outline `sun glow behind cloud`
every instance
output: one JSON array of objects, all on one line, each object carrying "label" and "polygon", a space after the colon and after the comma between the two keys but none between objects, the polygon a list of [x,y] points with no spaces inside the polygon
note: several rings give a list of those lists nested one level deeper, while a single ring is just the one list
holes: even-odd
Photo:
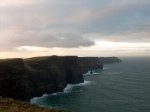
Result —
[{"label": "sun glow behind cloud", "polygon": [[51,48],[42,47],[34,46],[22,46],[15,48],[18,50],[14,52],[0,52],[0,58],[4,58],[19,57],[25,58],[30,57],[36,56],[53,55],[62,55],[60,56],[69,55],[77,55],[78,53],[78,56],[148,56],[150,53],[150,43],[134,43],[120,42],[102,41],[97,41],[94,46],[88,47],[88,49],[85,47],[73,48],[67,49],[69,48],[61,48],[57,47]]},{"label": "sun glow behind cloud", "polygon": [[117,42],[103,41],[98,41],[100,42],[96,42],[96,45],[99,47],[101,47],[105,49],[124,49],[128,50],[133,49],[138,49],[136,50],[141,49],[150,49],[150,43],[135,43],[121,42]]},{"label": "sun glow behind cloud", "polygon": [[147,56],[146,55],[148,56],[150,53],[150,43],[134,43],[122,42],[118,42],[102,41],[98,41],[100,42],[96,42],[96,44],[94,48],[96,49],[100,49],[98,50],[101,51],[105,54],[105,56],[111,55],[114,54],[112,55],[123,56],[145,56],[143,55]]},{"label": "sun glow behind cloud", "polygon": [[[15,54],[11,53],[15,56],[19,55],[24,58],[32,56],[52,55],[75,55],[79,54],[77,55],[82,56],[115,56],[113,55],[118,56],[146,56],[146,55],[148,56],[150,52],[150,43],[134,43],[120,42],[102,41],[97,41],[95,45],[90,47],[87,49],[86,47],[74,48],[69,48],[71,49],[65,48],[61,48],[57,47],[51,48],[42,47],[34,46],[21,46],[15,49],[19,50],[18,51],[14,53]],[[11,56],[12,58],[12,55],[8,55],[8,53],[7,52],[3,52],[2,54],[1,52],[0,58],[7,57]],[[27,54],[29,55],[26,55]]]},{"label": "sun glow behind cloud", "polygon": [[[0,6],[3,7],[16,6],[25,5],[32,4],[38,2],[35,0],[0,0]],[[38,0],[39,3],[41,0]]]}]

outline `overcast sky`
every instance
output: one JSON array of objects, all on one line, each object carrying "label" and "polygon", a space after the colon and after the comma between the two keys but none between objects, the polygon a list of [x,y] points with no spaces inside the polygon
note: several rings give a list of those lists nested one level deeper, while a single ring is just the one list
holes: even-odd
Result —
[{"label": "overcast sky", "polygon": [[0,0],[0,58],[15,57],[28,57],[42,55],[67,55],[90,56],[150,56],[150,0]]}]

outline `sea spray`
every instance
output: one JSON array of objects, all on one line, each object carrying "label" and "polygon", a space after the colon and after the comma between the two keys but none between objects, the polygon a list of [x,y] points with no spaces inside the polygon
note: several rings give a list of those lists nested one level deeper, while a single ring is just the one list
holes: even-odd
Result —
[{"label": "sea spray", "polygon": [[[31,104],[35,104],[40,101],[41,103],[42,101],[42,100],[47,98],[51,96],[58,96],[64,94],[68,94],[72,92],[78,92],[76,91],[72,91],[73,88],[76,87],[89,85],[92,83],[89,81],[84,80],[84,82],[83,83],[75,84],[69,84],[65,87],[67,88],[64,88],[63,92],[59,92],[50,94],[46,94],[46,93],[42,95],[44,96],[39,97],[35,97],[30,100]],[[82,90],[78,91],[79,92]]]},{"label": "sea spray", "polygon": [[66,93],[68,93],[72,91],[73,87],[80,86],[85,86],[90,84],[90,81],[84,81],[83,83],[75,84],[68,84],[66,88],[65,88],[63,92]]},{"label": "sea spray", "polygon": [[82,74],[85,76],[89,75],[87,76],[92,75],[98,75],[100,70],[101,72],[102,70],[101,69],[99,70],[93,70],[91,74],[91,71],[86,72],[88,73]]}]

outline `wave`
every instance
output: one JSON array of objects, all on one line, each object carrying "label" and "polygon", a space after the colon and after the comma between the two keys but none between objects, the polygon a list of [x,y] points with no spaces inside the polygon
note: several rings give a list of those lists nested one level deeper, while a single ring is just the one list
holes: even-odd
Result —
[{"label": "wave", "polygon": [[84,76],[89,75],[96,75],[100,73],[98,72],[102,70],[101,69],[99,70],[93,71],[93,73],[91,73],[91,71],[86,72],[88,73],[83,74]]},{"label": "wave", "polygon": [[123,73],[121,72],[117,71],[119,72],[110,72],[107,74],[112,75],[117,75]]},{"label": "wave", "polygon": [[103,67],[103,70],[105,70],[109,69],[109,67]]},{"label": "wave", "polygon": [[[71,93],[73,88],[76,87],[80,86],[78,87],[83,86],[85,86],[91,84],[91,82],[90,81],[86,81],[86,79],[83,83],[75,84],[69,84],[65,87],[67,88],[64,88],[63,92],[59,92],[50,94],[46,94],[46,93],[42,95],[44,96],[39,97],[35,97],[30,100],[31,103],[34,104],[35,104],[37,100],[41,100],[46,98],[50,96],[57,96],[58,95]],[[83,90],[80,90],[77,92],[81,91]]]},{"label": "wave", "polygon": [[71,92],[74,87],[81,86],[85,86],[90,84],[90,81],[84,81],[83,83],[75,84],[68,84],[67,86],[63,91],[63,93],[67,93]]}]

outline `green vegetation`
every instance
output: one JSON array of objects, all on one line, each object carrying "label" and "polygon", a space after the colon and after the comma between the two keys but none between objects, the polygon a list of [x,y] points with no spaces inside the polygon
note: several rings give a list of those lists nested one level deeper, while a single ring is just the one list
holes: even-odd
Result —
[{"label": "green vegetation", "polygon": [[35,105],[31,105],[30,103],[26,102],[17,101],[10,98],[6,98],[0,97],[0,112],[64,112],[61,110],[48,109],[40,107],[39,107]]},{"label": "green vegetation", "polygon": [[38,62],[36,61],[41,61],[46,60],[51,57],[58,57],[54,55],[52,56],[47,56],[35,57],[24,59],[26,62],[34,61]]},{"label": "green vegetation", "polygon": [[51,64],[50,66],[49,64],[49,69],[52,75],[53,73],[53,75],[60,74],[61,73],[60,68],[55,64]]}]

